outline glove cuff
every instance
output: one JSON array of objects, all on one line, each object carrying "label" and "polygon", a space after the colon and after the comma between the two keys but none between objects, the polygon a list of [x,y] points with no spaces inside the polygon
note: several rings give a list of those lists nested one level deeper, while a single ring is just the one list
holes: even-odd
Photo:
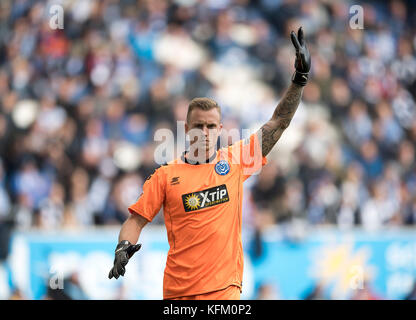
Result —
[{"label": "glove cuff", "polygon": [[307,73],[303,73],[296,71],[295,71],[292,77],[292,82],[301,86],[305,86],[307,83],[309,74]]},{"label": "glove cuff", "polygon": [[123,240],[121,241],[120,241],[115,250],[117,253],[117,249],[118,251],[119,249],[124,247],[125,248],[129,246],[130,245],[132,244],[127,240]]}]

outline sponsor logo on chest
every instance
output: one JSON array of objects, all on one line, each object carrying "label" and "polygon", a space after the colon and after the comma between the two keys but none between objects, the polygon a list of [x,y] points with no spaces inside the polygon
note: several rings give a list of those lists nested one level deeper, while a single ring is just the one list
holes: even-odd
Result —
[{"label": "sponsor logo on chest", "polygon": [[229,201],[229,195],[225,184],[217,186],[204,190],[190,193],[182,195],[182,199],[185,211],[186,212],[194,211],[205,208],[217,205]]}]

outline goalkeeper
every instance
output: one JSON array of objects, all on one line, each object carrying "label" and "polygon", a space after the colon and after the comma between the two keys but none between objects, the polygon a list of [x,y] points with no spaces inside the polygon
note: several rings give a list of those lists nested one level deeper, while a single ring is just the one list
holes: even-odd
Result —
[{"label": "goalkeeper", "polygon": [[295,69],[291,83],[269,121],[247,139],[218,150],[216,146],[222,128],[220,108],[216,102],[207,98],[196,98],[189,103],[185,131],[190,138],[190,148],[178,158],[158,168],[144,183],[143,192],[136,203],[132,204],[128,209],[131,214],[122,226],[119,236],[119,243],[116,247],[114,265],[109,274],[109,278],[117,278],[124,275],[127,262],[142,245],[137,243],[142,229],[147,223],[152,221],[163,205],[164,218],[170,248],[168,254],[164,273],[163,299],[189,299],[234,300],[239,299],[242,291],[243,265],[243,251],[241,238],[243,182],[267,163],[266,156],[277,142],[293,117],[301,99],[303,88],[307,82],[311,64],[311,58],[304,40],[303,31],[300,27],[297,33],[291,32],[291,40],[296,50]]}]

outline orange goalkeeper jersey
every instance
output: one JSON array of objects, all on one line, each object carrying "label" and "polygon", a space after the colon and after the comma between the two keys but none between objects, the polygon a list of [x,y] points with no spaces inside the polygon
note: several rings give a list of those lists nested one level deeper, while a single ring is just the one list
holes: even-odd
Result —
[{"label": "orange goalkeeper jersey", "polygon": [[163,290],[164,299],[200,294],[219,290],[232,285],[242,286],[243,268],[243,251],[241,238],[243,183],[247,178],[268,162],[262,155],[260,144],[256,134],[252,134],[249,139],[241,140],[230,146],[218,150],[210,163],[197,165],[188,163],[184,155],[157,169],[144,183],[143,192],[137,202],[129,207],[129,213],[139,214],[151,222],[163,205],[164,218],[170,248],[168,254],[164,273]]}]

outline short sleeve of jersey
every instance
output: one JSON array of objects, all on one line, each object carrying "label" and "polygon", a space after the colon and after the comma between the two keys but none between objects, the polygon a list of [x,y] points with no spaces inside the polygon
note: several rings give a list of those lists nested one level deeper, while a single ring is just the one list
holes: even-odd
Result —
[{"label": "short sleeve of jersey", "polygon": [[150,222],[154,219],[154,218],[159,212],[164,202],[165,196],[165,180],[163,170],[159,168],[148,178],[146,180],[143,186],[143,191],[136,203],[128,207],[129,212],[132,214],[138,214],[142,216]]},{"label": "short sleeve of jersey", "polygon": [[239,163],[244,177],[244,181],[249,177],[254,174],[258,173],[262,167],[267,163],[267,158],[262,155],[261,145],[260,144],[257,133],[252,133],[249,138],[241,140],[232,145],[228,147],[229,156],[229,160],[234,161],[234,163]]}]

